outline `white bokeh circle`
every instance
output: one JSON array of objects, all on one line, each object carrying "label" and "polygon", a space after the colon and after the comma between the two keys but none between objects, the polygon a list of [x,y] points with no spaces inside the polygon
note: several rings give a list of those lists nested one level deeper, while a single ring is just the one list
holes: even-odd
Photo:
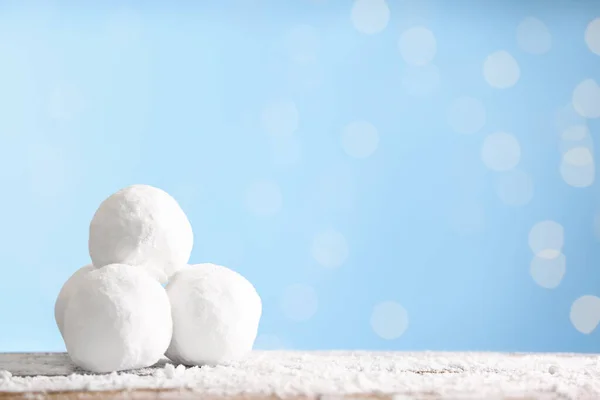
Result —
[{"label": "white bokeh circle", "polygon": [[562,253],[552,250],[546,250],[534,255],[530,265],[530,273],[535,283],[544,288],[551,289],[557,288],[565,275],[566,267],[566,258]]},{"label": "white bokeh circle", "polygon": [[313,239],[311,247],[311,253],[314,259],[321,265],[328,268],[337,268],[344,264],[349,254],[349,249],[345,237],[339,232],[333,229],[329,229],[316,234]]},{"label": "white bokeh circle", "polygon": [[588,147],[575,147],[570,149],[563,154],[560,166],[560,172],[561,176],[566,183],[571,186],[581,188],[588,187],[592,185],[595,179],[595,164],[593,155]]},{"label": "white bokeh circle", "polygon": [[388,25],[390,18],[390,11],[386,1],[384,0],[355,0],[351,10],[351,15],[350,17],[352,24],[356,30],[364,34],[370,35],[382,32]]},{"label": "white bokeh circle", "polygon": [[294,321],[301,322],[306,321],[313,317],[318,308],[318,296],[314,288],[310,286],[302,284],[294,284],[285,288],[281,301],[281,309],[286,318]]},{"label": "white bokeh circle", "polygon": [[481,159],[488,168],[495,171],[507,171],[512,169],[517,166],[520,161],[521,154],[521,150],[519,142],[514,135],[504,132],[498,132],[489,135],[485,138],[481,150]]},{"label": "white bokeh circle", "polygon": [[525,52],[536,55],[540,55],[548,52],[552,46],[552,37],[548,28],[545,23],[538,19],[533,17],[527,17],[521,21],[517,28],[516,34],[518,46]]},{"label": "white bokeh circle", "polygon": [[570,186],[578,188],[584,188],[592,186],[595,180],[595,164],[589,164],[585,166],[574,166],[570,164],[562,162],[560,166],[560,174],[565,183],[566,183]]},{"label": "white bokeh circle", "polygon": [[434,59],[437,49],[437,43],[434,35],[427,27],[418,26],[410,28],[402,33],[399,39],[398,44],[401,56],[409,65],[418,66],[423,66],[428,64]]},{"label": "white bokeh circle", "polygon": [[590,50],[595,54],[600,55],[600,16],[591,21],[588,25],[585,31],[584,38],[587,45]]},{"label": "white bokeh circle", "polygon": [[535,255],[542,254],[548,254],[548,250],[551,250],[555,252],[561,252],[564,244],[564,229],[562,225],[552,220],[547,220],[536,223],[530,230],[528,237],[528,243],[530,248]]},{"label": "white bokeh circle", "polygon": [[580,167],[592,164],[594,163],[594,159],[592,153],[588,147],[574,147],[566,152],[563,156],[563,162],[571,165]]},{"label": "white bokeh circle", "polygon": [[464,96],[462,96],[455,99],[450,105],[447,112],[447,116],[448,122],[451,128],[458,133],[465,134],[474,134],[482,129],[486,122],[486,111],[482,102],[475,98]]},{"label": "white bokeh circle", "polygon": [[586,118],[593,119],[600,118],[600,87],[594,79],[586,79],[578,84],[575,88],[572,95],[572,104],[577,113]]},{"label": "white bokeh circle", "polygon": [[600,298],[592,295],[584,295],[575,300],[572,305],[570,311],[570,320],[575,329],[584,334],[590,334],[595,330],[600,322]]},{"label": "white bokeh circle", "polygon": [[276,136],[288,136],[293,134],[299,127],[299,113],[295,102],[291,100],[279,100],[266,105],[263,110],[261,116],[261,123],[264,130],[271,135]]},{"label": "white bokeh circle", "polygon": [[501,173],[496,182],[496,192],[501,201],[505,204],[511,206],[523,206],[528,204],[533,198],[534,190],[533,180],[530,174],[519,170],[514,170],[502,173]]},{"label": "white bokeh circle", "polygon": [[265,217],[274,215],[280,212],[283,204],[283,198],[280,187],[276,183],[268,181],[256,181],[247,189],[246,196],[246,207],[254,214]]},{"label": "white bokeh circle", "polygon": [[293,61],[301,63],[309,63],[314,61],[317,59],[320,43],[319,35],[317,29],[311,25],[299,24],[301,25],[296,25],[289,29],[284,36],[284,44],[287,54]]},{"label": "white bokeh circle", "polygon": [[406,309],[396,302],[390,301],[385,301],[378,304],[373,308],[370,320],[370,324],[375,334],[384,339],[391,340],[399,338],[407,329],[409,321]]},{"label": "white bokeh circle", "polygon": [[402,85],[409,95],[420,97],[424,97],[433,93],[440,86],[440,75],[439,68],[433,64],[429,64],[424,66],[409,66],[405,68],[402,74]]},{"label": "white bokeh circle", "polygon": [[367,121],[354,121],[345,126],[342,133],[342,146],[344,150],[349,156],[360,159],[367,158],[375,152],[379,143],[379,137],[377,128]]},{"label": "white bokeh circle", "polygon": [[483,74],[486,81],[489,85],[495,88],[502,89],[510,88],[516,84],[520,77],[520,68],[514,57],[506,51],[502,50],[491,54],[485,59],[483,67]]}]

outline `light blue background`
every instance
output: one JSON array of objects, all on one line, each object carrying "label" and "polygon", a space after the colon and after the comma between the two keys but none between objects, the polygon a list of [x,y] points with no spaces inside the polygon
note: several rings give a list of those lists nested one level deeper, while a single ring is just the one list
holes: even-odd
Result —
[{"label": "light blue background", "polygon": [[[63,282],[78,268],[88,262],[86,230],[97,205],[109,194],[133,182],[161,186],[179,200],[196,230],[192,262],[216,262],[236,269],[254,283],[265,302],[258,347],[306,349],[400,349],[600,352],[600,329],[585,336],[570,321],[571,304],[582,295],[600,295],[600,252],[594,224],[600,198],[597,183],[580,189],[567,184],[559,172],[561,131],[571,125],[587,125],[593,139],[600,133],[600,120],[583,118],[568,108],[576,85],[588,78],[600,81],[600,57],[588,48],[583,35],[589,23],[600,15],[600,2],[579,0],[527,1],[446,1],[388,0],[390,20],[381,32],[369,35],[356,29],[351,18],[352,2],[328,0],[249,0],[148,2],[118,1],[90,2],[0,1],[0,196],[0,351],[64,350],[53,316],[54,301]],[[501,201],[495,189],[500,174],[487,168],[480,154],[486,135],[507,131],[519,140],[521,153],[517,169],[530,175],[534,196],[522,206],[510,206]],[[565,276],[555,289],[538,286],[529,271],[533,255],[527,240],[533,224],[552,219],[564,227]],[[439,72],[439,81],[427,95],[415,96],[402,80],[412,70],[397,46],[401,34],[412,26],[424,26],[434,34],[437,48],[432,63]],[[477,98],[485,107],[485,125],[473,134],[460,134],[448,122],[448,108],[459,95]],[[407,311],[408,325],[402,335],[389,341],[378,336],[371,325],[372,309],[382,301],[395,301]],[[498,90],[485,81],[483,70],[486,57],[498,50],[508,51],[519,64],[519,79],[513,87]],[[343,144],[344,126],[356,120],[366,120],[378,130],[378,147],[368,158],[348,155]],[[292,136],[274,137],[265,129],[264,108],[282,99],[295,103],[299,126]],[[517,27],[527,16],[542,20],[551,36],[551,49],[542,55],[530,54],[518,46]],[[348,256],[335,269],[320,265],[311,250],[319,232],[334,230],[344,237]],[[267,193],[249,202],[253,185],[266,180],[280,190],[281,203]],[[297,38],[288,39],[297,25],[307,25]],[[313,289],[289,291],[296,283]]]}]

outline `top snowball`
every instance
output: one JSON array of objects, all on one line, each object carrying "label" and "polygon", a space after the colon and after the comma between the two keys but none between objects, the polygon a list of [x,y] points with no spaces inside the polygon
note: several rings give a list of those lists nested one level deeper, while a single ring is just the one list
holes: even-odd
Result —
[{"label": "top snowball", "polygon": [[175,199],[161,189],[146,185],[131,185],[113,194],[101,203],[90,224],[88,246],[91,259],[96,268],[111,264],[124,264],[143,267],[154,277],[162,283],[166,283],[170,276],[188,263],[193,245],[193,234],[191,225],[185,214]]}]

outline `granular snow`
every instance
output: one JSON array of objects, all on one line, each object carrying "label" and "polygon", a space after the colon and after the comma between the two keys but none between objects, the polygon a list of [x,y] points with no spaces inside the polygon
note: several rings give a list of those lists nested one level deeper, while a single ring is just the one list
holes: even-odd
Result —
[{"label": "granular snow", "polygon": [[[163,361],[155,367],[137,371],[99,375],[86,375],[79,373],[64,354],[28,355],[0,354],[0,369],[8,369],[15,375],[32,374],[65,374],[66,376],[10,376],[0,379],[0,392],[91,390],[112,390],[142,388],[159,388],[190,389],[205,395],[226,396],[239,394],[298,395],[324,395],[331,398],[343,395],[378,394],[396,394],[398,398],[477,399],[521,398],[566,399],[600,399],[600,357],[596,355],[574,354],[540,354],[393,352],[336,351],[332,352],[255,351],[243,360],[213,367],[208,366],[187,368],[170,366]],[[560,366],[554,374],[550,372],[550,366]]]}]

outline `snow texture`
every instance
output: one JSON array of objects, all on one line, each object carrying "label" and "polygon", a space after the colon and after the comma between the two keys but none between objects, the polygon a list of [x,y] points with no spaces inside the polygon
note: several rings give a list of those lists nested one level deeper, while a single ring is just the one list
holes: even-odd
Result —
[{"label": "snow texture", "polygon": [[[392,394],[424,398],[459,399],[497,399],[509,397],[547,399],[600,399],[600,356],[579,354],[538,354],[399,352],[330,352],[254,351],[244,360],[214,367],[207,366],[187,368],[168,364],[164,360],[154,367],[132,372],[97,375],[82,375],[69,361],[67,356],[59,353],[38,355],[14,354],[0,354],[0,368],[13,373],[0,372],[0,392],[87,390],[111,390],[141,388],[161,388],[190,389],[206,395],[266,394],[283,395],[323,395]],[[67,376],[19,376],[29,374]]]},{"label": "snow texture", "polygon": [[70,356],[74,363],[87,370],[95,372],[109,372],[151,366],[162,358],[171,340],[172,328],[171,307],[166,292],[160,284],[140,268],[125,265],[113,264],[84,274],[78,283],[78,289],[69,297],[64,313],[63,332],[65,345]]},{"label": "snow texture", "polygon": [[85,274],[94,270],[94,266],[91,263],[77,270],[63,285],[55,303],[55,320],[62,337],[63,335],[63,329],[64,313],[69,299],[77,290],[80,282]]},{"label": "snow texture", "polygon": [[230,269],[210,263],[189,266],[179,271],[167,285],[166,290],[171,303],[173,322],[173,336],[166,354],[172,361],[187,365],[216,364],[241,358],[251,351],[255,340],[262,311],[261,300],[253,285],[240,274]]},{"label": "snow texture", "polygon": [[166,283],[171,275],[188,263],[193,246],[193,234],[190,222],[176,200],[163,190],[147,185],[132,185],[116,192],[103,201],[94,215],[90,224],[88,248],[93,265],[98,268],[107,265],[116,263],[142,267],[162,283]]}]

